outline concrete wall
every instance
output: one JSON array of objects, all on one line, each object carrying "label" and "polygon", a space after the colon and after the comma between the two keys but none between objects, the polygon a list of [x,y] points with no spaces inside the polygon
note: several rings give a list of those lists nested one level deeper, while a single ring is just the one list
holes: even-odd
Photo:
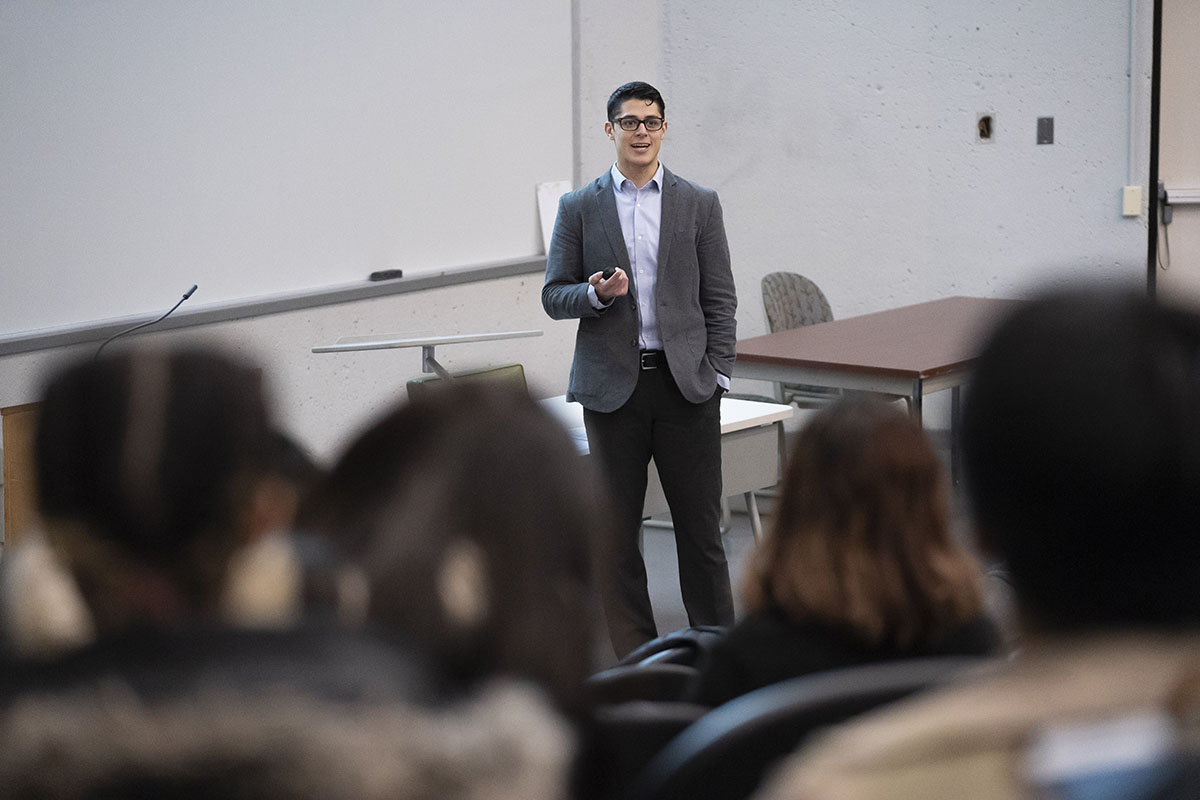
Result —
[{"label": "concrete wall", "polygon": [[[584,120],[581,153],[589,176],[611,163],[611,147],[600,130],[607,90],[634,76],[657,82],[667,101],[670,126],[661,159],[675,171],[719,190],[724,205],[739,294],[739,336],[766,332],[759,290],[762,274],[792,269],[808,275],[824,289],[838,318],[950,295],[1018,297],[1036,285],[1086,280],[1142,284],[1145,275],[1146,217],[1121,217],[1122,185],[1147,182],[1152,3],[1141,0],[1076,0],[1054,3],[935,0],[919,3],[819,2],[672,0],[626,5],[580,0],[585,19],[581,71],[587,78],[580,101]],[[992,143],[976,143],[976,116],[992,112],[997,123]],[[1036,120],[1055,117],[1055,144],[1036,145]],[[653,53],[638,33],[622,48],[628,29],[640,29],[662,37]],[[937,425],[939,403],[929,408]],[[747,392],[764,386],[734,385]]]},{"label": "concrete wall", "polygon": [[[674,0],[575,0],[577,179],[587,181],[611,165],[614,151],[602,131],[606,98],[613,87],[632,78],[655,82],[667,98],[670,127],[662,158],[673,170],[721,192],[740,295],[739,335],[765,332],[758,282],[767,271],[804,271],[824,288],[838,318],[953,294],[1017,297],[1037,283],[1086,279],[1138,283],[1144,279],[1145,217],[1121,218],[1121,187],[1133,177],[1144,182],[1148,162],[1149,0],[1063,0],[1057,3],[935,0],[919,3]],[[347,434],[397,397],[405,380],[419,374],[419,350],[399,350],[343,356],[312,355],[308,348],[343,336],[424,331],[445,334],[532,328],[544,329],[543,338],[447,347],[438,356],[452,370],[511,360],[523,361],[538,395],[564,392],[575,324],[545,319],[539,304],[539,276],[529,275],[171,332],[162,337],[213,336],[259,359],[278,390],[282,420],[320,456],[335,453]],[[40,371],[67,354],[61,349],[0,358],[0,406],[33,400]],[[497,133],[496,156],[513,147],[537,147],[532,131]],[[975,143],[976,114],[987,110],[997,117],[995,142]],[[1036,117],[1055,116],[1055,145],[1035,145]],[[935,401],[926,407],[929,424],[944,426],[944,411]],[[737,391],[764,391],[767,386],[734,380]]]},{"label": "concrete wall", "polygon": [[[339,354],[312,354],[312,346],[332,343],[345,336],[404,335],[444,335],[512,330],[544,330],[542,337],[437,347],[436,359],[450,371],[513,361],[524,363],[532,391],[540,397],[564,393],[573,343],[574,323],[547,319],[540,306],[541,276],[532,274],[375,299],[157,333],[140,334],[141,342],[169,344],[185,341],[215,341],[262,367],[277,401],[280,422],[320,457],[333,457],[348,436],[382,410],[405,397],[404,382],[421,374],[421,348],[399,349]],[[8,356],[0,360],[0,407],[36,400],[44,372],[62,361],[94,352],[95,344]]]}]

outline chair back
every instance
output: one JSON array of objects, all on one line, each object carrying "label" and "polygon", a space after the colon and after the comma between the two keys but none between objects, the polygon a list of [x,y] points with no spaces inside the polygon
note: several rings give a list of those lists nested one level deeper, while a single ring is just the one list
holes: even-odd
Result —
[{"label": "chair back", "polygon": [[601,789],[592,796],[609,798],[623,798],[650,760],[669,742],[708,711],[708,707],[688,702],[636,700],[595,706],[590,715],[589,735],[584,741],[585,761],[593,774],[587,776]]},{"label": "chair back", "polygon": [[585,691],[593,704],[610,704],[638,700],[661,701],[684,701],[689,699],[699,680],[699,669],[679,663],[659,662],[642,663],[615,666],[592,675],[585,679]]},{"label": "chair back", "polygon": [[[825,295],[813,281],[801,274],[790,272],[772,272],[762,277],[761,288],[765,312],[770,333],[774,333],[833,320],[832,310]],[[782,383],[776,382],[776,398],[778,402],[795,404],[801,408],[816,408],[841,396],[840,390],[804,384]]]},{"label": "chair back", "polygon": [[832,310],[826,297],[819,287],[809,278],[794,272],[772,272],[763,277],[761,283],[762,296],[769,329],[771,333],[834,320]]},{"label": "chair back", "polygon": [[[651,662],[662,662],[683,664],[695,667],[705,655],[708,649],[728,631],[728,626],[708,625],[686,627],[661,635],[643,644],[625,656],[619,663],[623,665]],[[771,402],[771,398],[754,398]]]},{"label": "chair back", "polygon": [[637,800],[694,800],[699,797],[739,800],[750,796],[776,760],[798,748],[811,733],[943,682],[965,669],[985,662],[978,657],[936,657],[888,662],[829,671],[787,680],[749,693],[713,709],[675,738],[649,763],[629,796]]}]

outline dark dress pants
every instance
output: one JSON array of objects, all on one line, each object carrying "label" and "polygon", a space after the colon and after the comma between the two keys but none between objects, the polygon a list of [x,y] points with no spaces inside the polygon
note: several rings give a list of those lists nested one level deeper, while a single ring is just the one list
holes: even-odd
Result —
[{"label": "dark dress pants", "polygon": [[603,510],[613,515],[615,539],[607,550],[601,585],[610,637],[619,658],[658,635],[647,587],[647,573],[640,543],[648,463],[653,456],[673,521],[682,597],[690,625],[732,625],[734,616],[728,566],[720,532],[721,495],[720,391],[704,403],[694,404],[683,398],[665,365],[641,371],[635,392],[622,408],[609,414],[585,410],[584,419],[592,454],[599,457],[610,488]]}]

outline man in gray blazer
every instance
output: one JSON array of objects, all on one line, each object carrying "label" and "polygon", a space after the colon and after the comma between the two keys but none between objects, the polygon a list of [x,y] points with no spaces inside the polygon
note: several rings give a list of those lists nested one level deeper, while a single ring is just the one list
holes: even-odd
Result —
[{"label": "man in gray blazer", "polygon": [[542,304],[552,319],[580,319],[567,397],[582,404],[591,451],[601,462],[609,483],[604,505],[611,510],[617,539],[607,548],[612,568],[603,582],[606,617],[614,648],[620,657],[657,635],[639,540],[649,462],[655,460],[674,525],[683,602],[691,625],[730,625],[734,619],[727,562],[720,534],[721,501],[720,396],[727,390],[735,356],[736,295],[720,204],[715,193],[672,174],[657,159],[667,127],[663,98],[653,86],[636,81],[617,88],[609,99],[605,132],[616,146],[616,164],[600,178],[561,198],[548,256]]}]

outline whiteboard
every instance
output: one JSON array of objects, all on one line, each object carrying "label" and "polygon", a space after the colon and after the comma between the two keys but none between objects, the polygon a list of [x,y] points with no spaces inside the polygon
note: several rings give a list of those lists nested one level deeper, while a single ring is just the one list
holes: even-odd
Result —
[{"label": "whiteboard", "polygon": [[0,335],[164,311],[194,282],[200,287],[188,307],[273,296],[364,280],[372,271],[399,268],[408,276],[542,253],[536,186],[572,174],[572,65],[570,4],[555,0],[465,0],[454,2],[283,0],[105,0],[5,0],[0,13]]}]

